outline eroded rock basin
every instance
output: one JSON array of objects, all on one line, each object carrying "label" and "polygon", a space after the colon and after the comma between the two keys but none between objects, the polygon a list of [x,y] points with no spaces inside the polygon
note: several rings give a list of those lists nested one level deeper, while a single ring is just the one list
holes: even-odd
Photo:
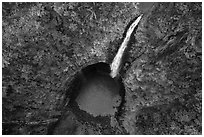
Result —
[{"label": "eroded rock basin", "polygon": [[[91,127],[95,133],[89,132],[86,134],[115,134],[116,132],[122,134],[125,132],[120,128],[119,118],[122,113],[122,107],[124,103],[124,99],[125,89],[121,79],[114,79],[110,77],[110,68],[109,64],[103,63],[100,62],[86,67],[81,70],[75,75],[75,79],[70,83],[72,83],[70,87],[67,92],[72,94],[69,94],[69,103],[62,118],[58,122],[54,131],[54,134],[66,134],[68,129],[70,132],[75,129],[75,127],[85,126],[87,130]],[[73,114],[73,117],[75,117],[74,123],[70,122],[70,114]],[[84,135],[87,133],[82,131]]]},{"label": "eroded rock basin", "polygon": [[79,92],[79,94],[76,99],[76,101],[80,109],[85,111],[90,114],[94,116],[94,117],[98,116],[102,116],[115,115],[113,114],[117,111],[117,107],[120,105],[121,101],[121,97],[119,94],[119,86],[117,81],[113,79],[107,74],[103,74],[95,72],[91,73],[93,74],[89,74],[89,76],[84,76],[83,81],[82,87]]},{"label": "eroded rock basin", "polygon": [[110,66],[106,63],[100,62],[95,64],[87,66],[78,72],[75,77],[71,85],[68,93],[72,93],[69,97],[70,100],[68,106],[68,111],[71,111],[75,115],[77,120],[82,124],[89,125],[95,129],[93,130],[101,130],[96,134],[114,134],[116,131],[122,133],[120,127],[119,118],[122,113],[122,107],[124,104],[124,99],[125,89],[122,82],[120,78],[113,79],[110,75]]}]

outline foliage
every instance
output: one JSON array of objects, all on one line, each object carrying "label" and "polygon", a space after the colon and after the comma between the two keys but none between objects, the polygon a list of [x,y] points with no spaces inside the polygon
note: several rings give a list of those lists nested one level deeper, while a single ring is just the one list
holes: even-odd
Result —
[{"label": "foliage", "polygon": [[[92,63],[101,61],[110,63],[121,43],[125,29],[129,22],[135,17],[140,14],[137,3],[31,3],[2,3],[2,64],[2,94],[3,98],[2,105],[2,112],[3,134],[46,134],[48,125],[54,122],[61,116],[69,85],[74,74],[84,66]],[[128,52],[128,57],[123,68],[124,72],[123,78],[126,89],[126,103],[124,107],[124,116],[119,120],[123,121],[123,126],[129,134],[201,134],[202,93],[201,84],[202,44],[201,40],[202,32],[202,10],[201,3],[157,3],[148,14],[144,16],[130,44],[131,48]]]},{"label": "foliage", "polygon": [[[2,56],[3,64],[3,85],[3,134],[45,134],[46,130],[39,128],[40,132],[34,131],[37,127],[29,128],[34,124],[38,124],[43,122],[49,124],[52,119],[60,116],[65,98],[68,86],[72,77],[81,67],[94,62],[107,60],[108,54],[109,43],[117,38],[121,38],[121,35],[126,25],[133,14],[126,14],[132,12],[137,13],[132,3],[3,3],[2,42],[2,46],[3,52]],[[123,13],[119,10],[123,8]],[[126,10],[128,6],[130,9]]]}]

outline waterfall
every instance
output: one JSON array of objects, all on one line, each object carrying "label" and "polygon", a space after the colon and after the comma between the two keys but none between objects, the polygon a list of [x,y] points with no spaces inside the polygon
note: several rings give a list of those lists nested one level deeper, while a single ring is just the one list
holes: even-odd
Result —
[{"label": "waterfall", "polygon": [[142,17],[142,15],[140,15],[132,24],[128,30],[126,34],[126,36],[119,49],[110,66],[111,70],[110,76],[113,78],[115,78],[118,74],[119,73],[122,60],[122,58],[124,54],[125,49],[126,49],[132,33],[133,32],[135,28],[138,24]]}]

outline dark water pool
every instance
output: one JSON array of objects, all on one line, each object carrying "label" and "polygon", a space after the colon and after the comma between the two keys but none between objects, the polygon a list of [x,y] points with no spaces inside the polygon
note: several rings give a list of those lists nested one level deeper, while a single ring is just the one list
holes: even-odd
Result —
[{"label": "dark water pool", "polygon": [[119,108],[120,108],[124,91],[122,82],[117,79],[113,79],[109,74],[110,74],[110,68],[109,64],[103,63],[98,63],[96,64],[90,65],[81,70],[81,71],[77,77],[77,79],[73,82],[74,88],[73,92],[72,90],[73,95],[71,97],[71,101],[69,106],[71,107],[75,114],[79,116],[82,120],[83,118],[89,122],[90,121],[98,121],[102,122],[103,121],[107,121],[111,122],[106,117],[113,116],[118,113]]},{"label": "dark water pool", "polygon": [[[121,124],[119,118],[122,113],[122,107],[125,102],[124,97],[125,93],[125,89],[122,82],[119,78],[113,79],[110,75],[110,68],[109,64],[103,63],[99,63],[90,65],[81,70],[75,77],[67,91],[67,95],[69,102],[65,109],[63,114],[59,121],[53,125],[50,126],[52,130],[49,134],[66,134],[68,129],[74,129],[77,125],[77,121],[85,125],[89,125],[95,130],[100,130],[100,134],[113,134],[117,131],[122,133],[122,132],[119,126]],[[71,113],[77,119],[73,120],[70,116]],[[115,122],[118,123],[115,127]],[[69,122],[74,120],[76,122]],[[73,130],[73,133],[68,134],[75,134]]]},{"label": "dark water pool", "polygon": [[94,117],[99,116],[101,116],[114,115],[114,114],[117,110],[116,108],[120,105],[121,101],[121,96],[119,95],[119,91],[120,89],[118,83],[118,82],[113,79],[108,75],[101,74],[99,73],[95,73],[95,74],[88,77],[84,78],[85,79],[81,88],[79,94],[76,99],[76,101],[78,104],[79,108],[94,116]]}]

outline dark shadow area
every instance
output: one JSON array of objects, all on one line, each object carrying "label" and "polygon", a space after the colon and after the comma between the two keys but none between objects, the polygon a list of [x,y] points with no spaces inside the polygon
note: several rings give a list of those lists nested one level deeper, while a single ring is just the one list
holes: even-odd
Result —
[{"label": "dark shadow area", "polygon": [[[119,90],[119,94],[122,98],[122,100],[121,104],[124,104],[124,100],[123,98],[125,93],[124,91],[124,87],[121,78],[113,79],[109,76],[110,71],[110,67],[109,64],[104,63],[100,62],[86,67],[81,70],[76,77],[76,79],[74,80],[72,85],[75,85],[72,90],[72,95],[71,93],[69,107],[72,107],[70,108],[75,109],[74,112],[77,112],[76,109],[77,108],[72,106],[75,104],[76,104],[76,99],[79,94],[79,93],[86,84],[89,84],[89,79],[90,81],[94,79],[96,81],[97,79],[104,80],[106,81],[105,85],[113,90],[115,89]],[[98,115],[94,121],[100,122],[99,121],[103,122],[103,118],[99,116]],[[122,106],[120,105],[118,109],[118,112],[116,112],[116,116],[117,116],[121,115],[118,113],[122,112]],[[83,116],[83,117],[86,121],[88,119]],[[82,111],[81,114],[85,112]],[[101,83],[103,83],[104,81]],[[104,84],[103,86],[105,86]],[[116,87],[113,87],[114,86]]]},{"label": "dark shadow area", "polygon": [[[122,106],[124,105],[125,99],[124,101],[125,89],[121,79],[120,78],[114,79],[113,78],[109,76],[110,70],[110,65],[106,63],[100,62],[86,67],[76,74],[76,76],[67,92],[71,93],[72,94],[68,94],[67,98],[69,98],[69,102],[64,113],[57,123],[51,127],[57,130],[59,126],[62,126],[60,121],[65,120],[66,120],[67,111],[69,111],[76,115],[77,121],[79,121],[82,123],[87,123],[87,122],[92,125],[97,126],[97,124],[100,124],[103,128],[105,130],[110,130],[110,133],[113,132],[110,123],[110,119],[109,115],[101,116],[100,115],[96,116],[95,117],[86,111],[80,109],[78,104],[77,103],[76,99],[87,85],[91,82],[96,82],[94,81],[100,82],[100,80],[103,80],[101,85],[96,85],[98,84],[93,83],[96,88],[99,88],[96,86],[104,86],[104,88],[108,88],[109,89],[114,91],[112,92],[118,92],[118,93],[121,97],[121,103],[118,105],[117,110],[115,113],[115,117],[118,121],[121,115],[122,111]],[[48,134],[52,134],[51,132]]]}]

